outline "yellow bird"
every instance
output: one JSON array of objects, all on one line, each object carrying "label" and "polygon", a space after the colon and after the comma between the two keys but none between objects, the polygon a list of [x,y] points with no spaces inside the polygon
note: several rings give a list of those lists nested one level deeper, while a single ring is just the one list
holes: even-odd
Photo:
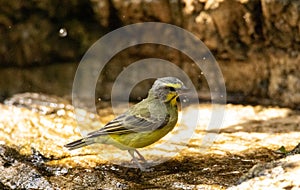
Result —
[{"label": "yellow bird", "polygon": [[[178,118],[178,114],[177,99],[179,95],[187,90],[186,86],[178,78],[172,77],[166,77],[162,78],[158,78],[154,83],[151,89],[149,90],[147,98],[131,107],[124,113],[118,116],[103,127],[96,131],[90,133],[85,137],[76,141],[67,144],[64,146],[71,150],[86,146],[94,143],[109,144],[113,145],[123,150],[127,150],[132,157],[132,161],[143,171],[147,169],[137,160],[139,159],[146,163],[146,161],[142,155],[137,151],[137,148],[143,148],[156,142],[170,132],[176,125]],[[139,158],[135,157],[135,152]]]}]

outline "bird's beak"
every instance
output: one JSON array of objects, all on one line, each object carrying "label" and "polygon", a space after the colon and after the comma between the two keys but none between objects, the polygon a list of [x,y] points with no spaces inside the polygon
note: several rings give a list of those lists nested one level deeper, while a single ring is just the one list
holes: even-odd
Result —
[{"label": "bird's beak", "polygon": [[179,89],[178,88],[177,93],[180,95],[189,93],[190,89],[188,88],[184,85]]}]

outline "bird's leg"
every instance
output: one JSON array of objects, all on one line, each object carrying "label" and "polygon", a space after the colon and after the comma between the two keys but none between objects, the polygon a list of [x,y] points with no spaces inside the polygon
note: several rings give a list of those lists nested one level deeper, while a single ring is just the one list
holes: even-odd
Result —
[{"label": "bird's leg", "polygon": [[146,167],[144,168],[147,168],[145,171],[153,171],[153,167],[151,170],[149,167],[151,167],[151,163],[150,165],[140,152],[135,149],[134,151],[136,152],[139,157],[139,159],[144,163],[142,164]]},{"label": "bird's leg", "polygon": [[[131,156],[132,157],[132,161],[139,167],[141,171],[146,171],[146,168],[145,168],[141,165],[136,157],[135,158],[134,152],[136,152],[136,150],[128,150],[128,152]],[[137,154],[140,156],[140,153]]]},{"label": "bird's leg", "polygon": [[139,157],[140,160],[147,164],[147,161],[146,160],[140,152],[137,152],[139,151],[135,149],[134,151],[136,152]]}]

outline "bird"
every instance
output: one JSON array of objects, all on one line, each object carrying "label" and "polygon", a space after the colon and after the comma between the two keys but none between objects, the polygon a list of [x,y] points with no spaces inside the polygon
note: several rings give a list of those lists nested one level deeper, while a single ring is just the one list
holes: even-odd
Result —
[{"label": "bird", "polygon": [[[67,144],[64,146],[70,150],[72,150],[96,143],[113,145],[122,150],[127,150],[132,158],[132,162],[136,164],[142,172],[148,170],[139,160],[146,164],[147,162],[145,158],[136,149],[145,147],[154,143],[166,135],[174,128],[177,123],[178,117],[178,106],[177,100],[180,95],[186,93],[188,89],[181,80],[175,77],[163,77],[156,79],[148,93],[147,97],[138,103],[132,106],[122,114],[119,115],[99,129],[95,131],[88,133],[86,137]],[[136,153],[138,157],[134,154]]]}]

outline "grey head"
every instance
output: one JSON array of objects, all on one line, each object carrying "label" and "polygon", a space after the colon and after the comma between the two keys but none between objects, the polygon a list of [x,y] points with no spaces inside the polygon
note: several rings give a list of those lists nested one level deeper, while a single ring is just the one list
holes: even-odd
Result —
[{"label": "grey head", "polygon": [[175,77],[165,77],[161,78],[158,78],[154,83],[152,87],[149,92],[149,95],[153,95],[158,98],[164,102],[167,102],[172,100],[173,99],[178,97],[182,92],[187,90],[187,88],[182,81]]}]

